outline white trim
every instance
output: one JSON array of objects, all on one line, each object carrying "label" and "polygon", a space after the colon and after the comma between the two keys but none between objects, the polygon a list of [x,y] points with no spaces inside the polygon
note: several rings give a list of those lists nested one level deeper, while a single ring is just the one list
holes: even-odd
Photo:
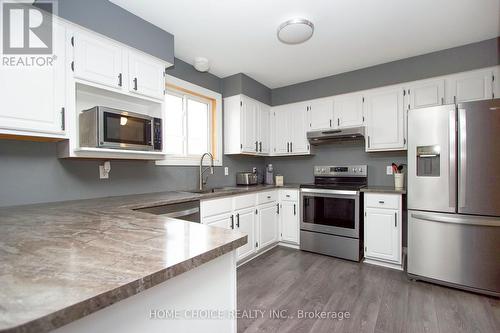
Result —
[{"label": "white trim", "polygon": [[[170,75],[166,75],[166,81],[168,84],[172,84],[182,88],[215,100],[216,104],[215,115],[216,113],[216,140],[215,144],[217,153],[214,157],[214,166],[223,166],[223,148],[222,139],[223,135],[222,120],[222,95],[214,91],[202,87],[184,80],[174,77]],[[167,154],[163,160],[156,161],[156,165],[161,166],[195,166],[199,165],[199,157],[189,157],[173,156]],[[208,165],[208,159],[203,163]],[[166,119],[165,114],[162,119]]]},{"label": "white trim", "polygon": [[386,262],[369,258],[365,258],[363,261],[364,264],[368,264],[380,266],[397,270],[403,271],[403,268],[401,264],[398,264]]}]

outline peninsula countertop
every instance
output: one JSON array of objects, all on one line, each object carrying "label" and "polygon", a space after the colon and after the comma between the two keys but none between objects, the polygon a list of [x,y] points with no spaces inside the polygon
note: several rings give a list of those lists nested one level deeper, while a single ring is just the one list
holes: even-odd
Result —
[{"label": "peninsula countertop", "polygon": [[[247,242],[247,236],[238,232],[136,211],[134,209],[276,189],[276,186],[258,185],[245,187],[228,187],[214,193],[166,192],[6,207],[0,209],[0,332],[46,332],[83,317],[183,273],[224,254],[233,251]],[[298,185],[288,185],[284,188],[298,188]]]}]

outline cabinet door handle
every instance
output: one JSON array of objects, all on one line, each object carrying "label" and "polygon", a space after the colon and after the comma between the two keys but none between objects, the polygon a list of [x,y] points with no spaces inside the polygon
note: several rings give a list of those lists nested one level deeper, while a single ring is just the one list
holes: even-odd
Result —
[{"label": "cabinet door handle", "polygon": [[395,212],[395,218],[394,223],[395,221],[395,227],[397,227],[397,212]]},{"label": "cabinet door handle", "polygon": [[277,208],[277,214],[280,214],[280,209],[279,204],[280,203],[276,204]]},{"label": "cabinet door handle", "polygon": [[340,125],[340,118],[337,118],[337,121],[339,127]]},{"label": "cabinet door handle", "polygon": [[121,88],[122,84],[122,73],[119,73],[118,78],[118,86],[120,86]]},{"label": "cabinet door handle", "polygon": [[293,152],[293,144],[294,143],[290,142],[290,152]]},{"label": "cabinet door handle", "polygon": [[329,126],[331,129],[332,125],[332,119],[330,119],[329,122]]},{"label": "cabinet door handle", "polygon": [[62,107],[61,110],[61,130],[64,131],[65,129],[65,107]]},{"label": "cabinet door handle", "polygon": [[255,151],[258,152],[258,141],[255,141]]},{"label": "cabinet door handle", "polygon": [[236,225],[239,229],[240,226],[240,215],[238,212],[236,215],[237,220]]},{"label": "cabinet door handle", "polygon": [[138,88],[138,82],[137,78],[135,78],[133,79],[134,85],[134,90],[136,90],[137,92]]},{"label": "cabinet door handle", "polygon": [[230,218],[231,222],[231,229],[234,229],[234,217],[232,214]]},{"label": "cabinet door handle", "polygon": [[262,143],[260,140],[259,145],[259,152],[262,152]]},{"label": "cabinet door handle", "polygon": [[290,152],[289,144],[291,143],[287,142],[287,152]]},{"label": "cabinet door handle", "polygon": [[296,204],[294,204],[294,217],[296,214]]},{"label": "cabinet door handle", "polygon": [[367,137],[368,143],[368,148],[370,148],[370,136]]}]

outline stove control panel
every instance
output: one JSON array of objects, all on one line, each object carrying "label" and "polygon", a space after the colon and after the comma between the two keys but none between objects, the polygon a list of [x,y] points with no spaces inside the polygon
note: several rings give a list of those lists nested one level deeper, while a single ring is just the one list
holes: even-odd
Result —
[{"label": "stove control panel", "polygon": [[319,177],[367,177],[367,165],[354,165],[350,166],[314,166],[314,176]]}]

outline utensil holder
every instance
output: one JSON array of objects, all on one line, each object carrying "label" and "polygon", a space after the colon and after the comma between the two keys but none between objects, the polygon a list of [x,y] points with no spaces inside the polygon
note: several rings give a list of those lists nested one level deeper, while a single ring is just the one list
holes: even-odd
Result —
[{"label": "utensil holder", "polygon": [[399,189],[403,189],[404,187],[404,173],[395,173],[394,176],[394,180],[395,188]]}]

